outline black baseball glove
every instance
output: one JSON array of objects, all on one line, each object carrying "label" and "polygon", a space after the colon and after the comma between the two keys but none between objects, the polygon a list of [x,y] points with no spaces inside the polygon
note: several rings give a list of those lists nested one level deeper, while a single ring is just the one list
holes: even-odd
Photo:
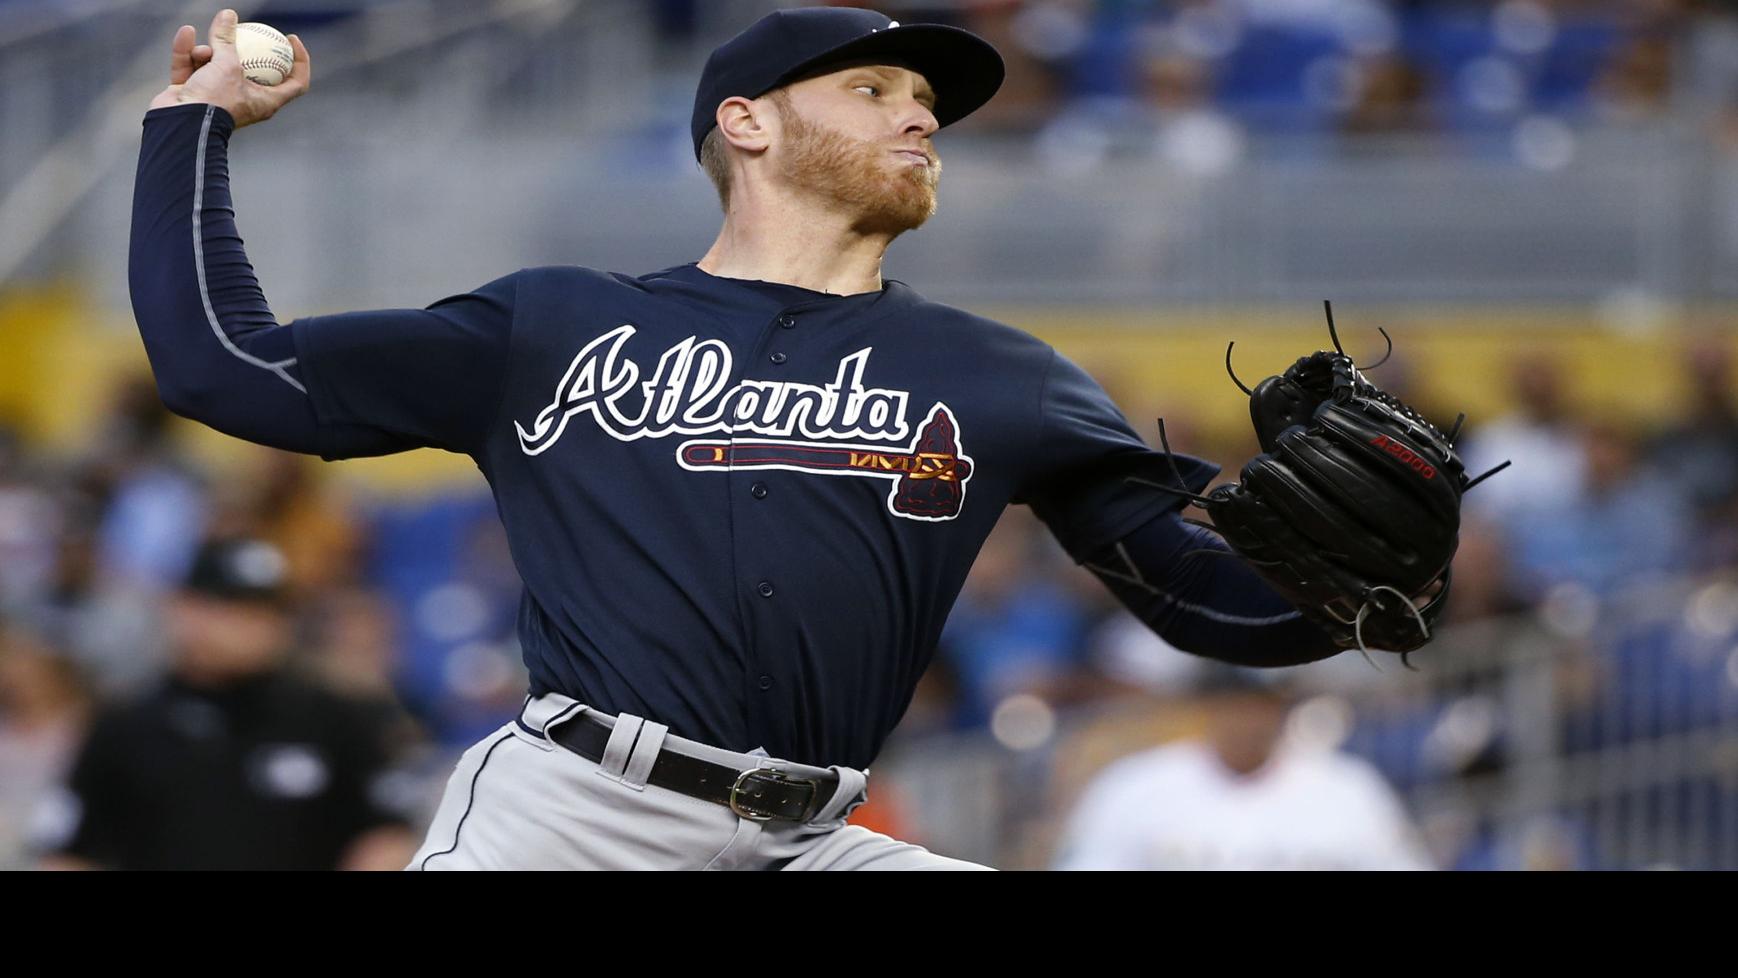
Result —
[{"label": "black baseball glove", "polygon": [[1341,350],[1335,334],[1335,352],[1316,352],[1249,390],[1251,415],[1263,452],[1243,467],[1238,484],[1220,486],[1196,501],[1205,507],[1226,543],[1259,574],[1342,647],[1407,653],[1427,643],[1450,589],[1450,563],[1457,547],[1462,495],[1478,480],[1469,480],[1451,442],[1461,423],[1447,436],[1398,399],[1371,384]]}]

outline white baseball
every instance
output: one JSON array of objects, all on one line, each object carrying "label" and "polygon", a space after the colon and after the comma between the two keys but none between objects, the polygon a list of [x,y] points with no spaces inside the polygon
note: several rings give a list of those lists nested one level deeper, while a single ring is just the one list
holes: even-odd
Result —
[{"label": "white baseball", "polygon": [[268,87],[280,84],[291,72],[294,60],[294,51],[287,37],[275,29],[263,23],[247,22],[236,26],[236,42],[237,54],[246,77],[252,81]]}]

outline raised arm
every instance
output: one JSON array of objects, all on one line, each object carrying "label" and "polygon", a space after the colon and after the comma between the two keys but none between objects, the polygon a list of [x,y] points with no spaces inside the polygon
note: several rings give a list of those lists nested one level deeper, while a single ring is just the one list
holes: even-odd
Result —
[{"label": "raised arm", "polygon": [[182,27],[173,41],[170,83],[147,112],[136,182],[129,259],[129,281],[134,311],[161,396],[170,410],[228,434],[271,447],[335,458],[379,455],[427,445],[475,454],[481,449],[504,374],[512,311],[512,284],[509,279],[421,310],[393,310],[313,318],[279,326],[244,250],[229,190],[227,145],[235,128],[268,118],[308,86],[310,67],[307,49],[292,35],[296,61],[291,77],[272,89],[246,80],[234,56],[235,13],[224,10],[213,23],[211,47],[196,45],[192,27]]}]

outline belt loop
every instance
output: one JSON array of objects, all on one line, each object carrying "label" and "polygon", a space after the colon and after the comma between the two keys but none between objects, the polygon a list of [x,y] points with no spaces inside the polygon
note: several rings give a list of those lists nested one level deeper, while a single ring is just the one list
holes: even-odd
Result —
[{"label": "belt loop", "polygon": [[528,697],[520,715],[520,720],[526,730],[545,737],[549,727],[558,721],[571,716],[585,708],[582,703],[560,694],[548,693],[538,697]]},{"label": "belt loop", "polygon": [[637,742],[634,746],[621,778],[621,783],[632,788],[643,790],[664,742],[668,726],[645,720]]},{"label": "belt loop", "polygon": [[828,769],[835,773],[839,780],[838,786],[826,805],[812,815],[808,820],[812,823],[823,823],[837,819],[844,819],[866,800],[867,772],[841,766],[832,766]]},{"label": "belt loop", "polygon": [[633,746],[645,722],[642,718],[624,713],[618,716],[603,754],[598,763],[600,768],[598,773],[613,780],[620,781],[632,751]]}]

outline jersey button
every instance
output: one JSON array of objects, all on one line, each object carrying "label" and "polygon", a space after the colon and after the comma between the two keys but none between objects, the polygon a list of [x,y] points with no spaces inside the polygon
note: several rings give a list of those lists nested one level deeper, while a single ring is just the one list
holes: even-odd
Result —
[{"label": "jersey button", "polygon": [[758,678],[758,686],[760,690],[765,691],[770,690],[774,683],[773,678],[767,675],[763,675]]},{"label": "jersey button", "polygon": [[785,315],[781,315],[777,321],[778,325],[783,328],[788,329],[794,328],[796,321],[793,316]]},{"label": "jersey button", "polygon": [[770,361],[775,364],[782,364],[786,362],[788,358],[787,355],[782,352],[774,352],[769,357]]},{"label": "jersey button", "polygon": [[773,596],[774,592],[773,585],[767,581],[762,581],[756,586],[757,593],[764,598],[769,598]]},{"label": "jersey button", "polygon": [[756,482],[750,488],[750,495],[757,500],[766,498],[769,494],[769,488],[763,483]]}]

